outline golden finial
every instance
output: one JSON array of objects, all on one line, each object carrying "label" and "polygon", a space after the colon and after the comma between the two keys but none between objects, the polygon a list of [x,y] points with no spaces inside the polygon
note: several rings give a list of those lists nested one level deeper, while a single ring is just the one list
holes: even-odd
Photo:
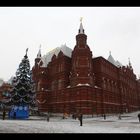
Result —
[{"label": "golden finial", "polygon": [[83,18],[84,17],[80,17],[80,22],[82,22]]}]

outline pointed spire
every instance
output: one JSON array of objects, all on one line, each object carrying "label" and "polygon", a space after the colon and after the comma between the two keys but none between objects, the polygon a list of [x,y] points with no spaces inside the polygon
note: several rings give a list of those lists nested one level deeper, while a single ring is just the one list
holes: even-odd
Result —
[{"label": "pointed spire", "polygon": [[40,43],[39,50],[37,56],[37,58],[40,58],[41,56],[41,45]]},{"label": "pointed spire", "polygon": [[130,64],[130,58],[128,58],[129,64],[130,66],[131,62]]},{"label": "pointed spire", "polygon": [[129,67],[132,68],[131,61],[130,63],[130,58],[128,58],[129,63]]},{"label": "pointed spire", "polygon": [[81,24],[80,22],[79,34],[84,34],[84,28],[83,30],[82,20],[83,18],[81,16],[80,20]]},{"label": "pointed spire", "polygon": [[116,66],[116,62],[111,54],[111,51],[109,51],[109,56],[107,60],[111,63]]}]

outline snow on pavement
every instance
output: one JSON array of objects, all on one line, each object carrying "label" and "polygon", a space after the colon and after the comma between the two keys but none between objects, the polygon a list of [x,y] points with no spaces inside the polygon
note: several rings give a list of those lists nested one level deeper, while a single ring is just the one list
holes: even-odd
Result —
[{"label": "snow on pavement", "polygon": [[80,123],[78,119],[75,120],[71,118],[65,119],[63,119],[59,117],[55,118],[57,117],[50,118],[50,120],[48,123],[47,120],[41,117],[31,117],[27,120],[0,120],[0,133],[140,133],[140,124],[138,120],[137,115],[140,112],[136,112],[134,113],[124,114],[121,120],[119,120],[117,115],[111,116],[107,116],[105,121],[102,117],[84,118],[83,121],[83,126],[80,126]]}]

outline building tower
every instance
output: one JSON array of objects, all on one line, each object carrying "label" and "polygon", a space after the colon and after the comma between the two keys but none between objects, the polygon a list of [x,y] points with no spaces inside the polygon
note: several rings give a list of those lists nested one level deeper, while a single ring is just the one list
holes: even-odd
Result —
[{"label": "building tower", "polygon": [[47,85],[48,83],[46,77],[47,77],[46,74],[46,67],[41,66],[43,65],[43,63],[41,55],[41,44],[37,55],[37,56],[35,60],[35,64],[32,70],[33,74],[33,81],[37,84],[35,85],[36,89],[36,98],[39,110],[43,111],[47,108],[45,107],[44,109],[44,105],[46,102],[46,95]]},{"label": "building tower", "polygon": [[[35,59],[35,65],[34,65],[32,70],[33,74],[33,79],[37,84],[39,79],[38,75],[40,68],[41,64],[42,66],[41,55],[41,44],[36,58]],[[37,86],[35,87],[37,88]],[[36,90],[37,90],[38,89],[36,89]]]},{"label": "building tower", "polygon": [[78,33],[78,35],[76,35],[76,44],[72,53],[72,67],[70,75],[70,80],[72,88],[73,86],[77,86],[78,84],[82,84],[82,85],[86,84],[87,86],[87,84],[91,86],[93,86],[93,73],[92,56],[92,52],[90,50],[89,46],[87,44],[87,36],[84,32],[84,28],[83,27],[82,22],[81,20],[80,27]]}]

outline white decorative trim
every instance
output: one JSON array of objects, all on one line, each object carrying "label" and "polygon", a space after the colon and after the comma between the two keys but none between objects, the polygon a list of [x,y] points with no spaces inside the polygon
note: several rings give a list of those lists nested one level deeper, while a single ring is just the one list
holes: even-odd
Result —
[{"label": "white decorative trim", "polygon": [[54,104],[59,103],[57,104],[62,103],[68,103],[81,102],[90,102],[99,103],[104,104],[102,103],[106,104],[117,105],[122,105],[118,103],[104,102],[99,101],[87,100],[76,100],[72,101],[67,101],[57,102],[53,102],[49,104]]},{"label": "white decorative trim", "polygon": [[76,85],[79,86],[89,86],[91,85],[87,83],[83,84],[79,83],[79,84]]},{"label": "white decorative trim", "polygon": [[40,104],[43,104],[47,101],[45,100],[41,102],[38,100],[36,101]]}]

